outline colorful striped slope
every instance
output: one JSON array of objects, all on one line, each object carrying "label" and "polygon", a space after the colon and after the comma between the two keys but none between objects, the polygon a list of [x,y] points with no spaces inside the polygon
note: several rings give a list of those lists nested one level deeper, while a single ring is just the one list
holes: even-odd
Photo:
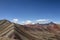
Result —
[{"label": "colorful striped slope", "polygon": [[38,25],[34,24],[36,25],[22,25],[11,22],[7,20],[0,20],[0,40],[60,40],[60,25],[56,24],[52,24],[44,25],[46,24],[42,25],[40,24]]}]

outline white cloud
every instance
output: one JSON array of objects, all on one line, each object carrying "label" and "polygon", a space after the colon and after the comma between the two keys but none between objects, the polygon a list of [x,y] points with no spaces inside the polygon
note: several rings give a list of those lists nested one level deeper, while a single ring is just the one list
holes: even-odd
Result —
[{"label": "white cloud", "polygon": [[14,24],[15,23],[18,23],[18,19],[14,18],[16,19],[13,19]]},{"label": "white cloud", "polygon": [[48,19],[37,19],[39,20],[35,20],[39,22],[40,21],[48,21]]},{"label": "white cloud", "polygon": [[60,24],[60,22],[55,22],[53,23]]},{"label": "white cloud", "polygon": [[24,25],[29,24],[33,24],[38,23],[43,24],[51,22],[50,19],[40,19],[32,21],[30,20],[23,21],[19,22],[17,18],[13,19],[13,21],[14,23],[18,23],[23,25],[26,24]]},{"label": "white cloud", "polygon": [[23,21],[22,23],[23,25],[26,24],[24,25],[29,24],[35,24],[36,23],[43,24],[51,22],[49,19],[40,19],[33,21],[29,20]]},{"label": "white cloud", "polygon": [[32,24],[32,21],[28,20],[25,21],[21,23],[23,24]]},{"label": "white cloud", "polygon": [[36,23],[45,24],[45,23],[49,23],[51,21],[48,19],[40,19],[36,20]]}]

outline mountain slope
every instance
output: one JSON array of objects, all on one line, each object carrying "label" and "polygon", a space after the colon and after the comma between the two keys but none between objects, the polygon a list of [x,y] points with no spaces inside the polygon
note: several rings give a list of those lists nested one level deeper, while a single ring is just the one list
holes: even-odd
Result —
[{"label": "mountain slope", "polygon": [[27,25],[22,25],[10,22],[11,21],[5,20],[0,20],[0,37],[5,38],[7,38],[13,40],[60,40],[60,25],[53,23],[45,24],[41,24]]}]

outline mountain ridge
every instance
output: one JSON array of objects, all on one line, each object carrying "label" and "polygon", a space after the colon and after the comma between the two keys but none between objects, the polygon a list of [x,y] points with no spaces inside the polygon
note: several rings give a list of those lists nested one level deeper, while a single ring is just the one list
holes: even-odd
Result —
[{"label": "mountain ridge", "polygon": [[5,19],[6,20],[0,20],[0,37],[5,37],[15,40],[60,40],[60,26],[57,24],[51,22],[51,23],[48,24],[50,25],[44,25],[46,24],[41,25],[41,24],[27,25],[23,25],[11,22]]}]

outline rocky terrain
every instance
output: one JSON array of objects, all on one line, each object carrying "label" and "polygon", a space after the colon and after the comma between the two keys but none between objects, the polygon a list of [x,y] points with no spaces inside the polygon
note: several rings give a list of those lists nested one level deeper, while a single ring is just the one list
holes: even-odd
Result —
[{"label": "rocky terrain", "polygon": [[56,24],[52,22],[51,22],[47,24],[38,24],[40,23],[35,24],[31,25],[33,24],[29,25],[22,25],[8,21],[9,20],[0,20],[0,40],[60,40],[60,24]]}]

